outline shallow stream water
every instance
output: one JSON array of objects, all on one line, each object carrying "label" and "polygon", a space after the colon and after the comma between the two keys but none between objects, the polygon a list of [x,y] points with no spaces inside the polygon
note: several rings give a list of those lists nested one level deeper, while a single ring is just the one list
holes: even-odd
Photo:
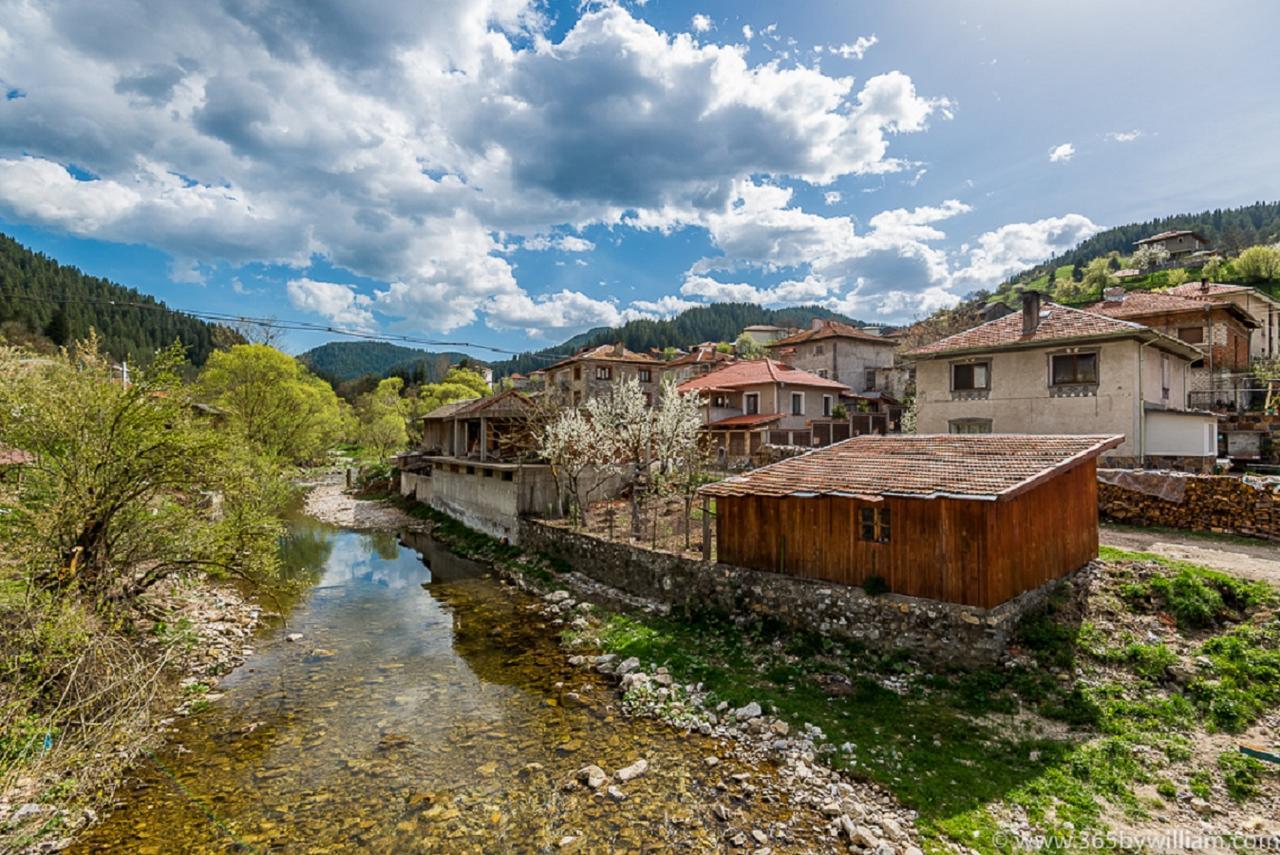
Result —
[{"label": "shallow stream water", "polygon": [[[288,563],[318,578],[291,611],[287,622],[255,640],[255,653],[217,688],[221,695],[202,711],[181,720],[161,752],[141,764],[110,815],[81,837],[72,851],[81,852],[585,852],[716,851],[725,845],[726,828],[710,810],[716,802],[751,810],[755,826],[788,814],[784,804],[751,804],[751,786],[731,776],[749,770],[730,761],[709,767],[704,758],[726,749],[710,739],[681,735],[663,724],[621,716],[612,689],[594,674],[571,668],[533,600],[499,584],[481,565],[458,558],[424,536],[349,532],[307,520],[296,522],[285,547]],[[610,773],[640,758],[649,760],[649,773],[623,785],[624,802],[582,787],[565,787],[583,765],[597,764]],[[287,642],[286,633],[302,633],[301,641]]]}]

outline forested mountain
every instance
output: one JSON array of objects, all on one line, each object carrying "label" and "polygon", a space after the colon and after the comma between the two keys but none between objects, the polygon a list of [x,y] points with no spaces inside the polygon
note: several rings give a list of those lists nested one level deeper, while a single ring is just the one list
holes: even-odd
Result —
[{"label": "forested mountain", "polygon": [[167,308],[162,302],[125,286],[92,276],[28,249],[6,235],[0,234],[0,340],[15,342],[37,342],[46,339],[59,346],[84,337],[91,327],[96,330],[105,350],[116,358],[143,362],[158,349],[180,340],[187,348],[188,357],[195,366],[203,365],[216,345],[242,342],[242,336],[227,327],[211,324]]},{"label": "forested mountain", "polygon": [[1169,230],[1193,229],[1207,238],[1214,249],[1227,254],[1234,254],[1251,245],[1280,242],[1280,202],[1259,202],[1238,208],[1208,210],[1198,213],[1179,214],[1110,228],[1082,242],[1072,249],[1031,269],[1012,277],[1007,284],[1024,282],[1049,269],[1078,262],[1084,263],[1113,251],[1127,256],[1135,250],[1135,241]]},{"label": "forested mountain", "polygon": [[574,337],[556,346],[492,364],[496,377],[528,372],[545,367],[558,359],[572,354],[581,347],[621,341],[629,349],[641,352],[654,348],[678,347],[683,348],[705,341],[734,341],[745,326],[757,324],[773,324],[781,326],[807,327],[814,318],[832,319],[850,323],[858,323],[840,314],[818,306],[807,306],[778,309],[770,309],[749,303],[718,303],[689,309],[675,317],[664,320],[633,320],[618,328],[600,328]]},{"label": "forested mountain", "polygon": [[367,376],[383,377],[393,375],[402,376],[409,382],[435,382],[444,377],[450,366],[464,360],[477,361],[464,354],[455,352],[436,353],[416,348],[375,341],[340,341],[327,343],[300,354],[299,359],[318,375],[335,384]]}]

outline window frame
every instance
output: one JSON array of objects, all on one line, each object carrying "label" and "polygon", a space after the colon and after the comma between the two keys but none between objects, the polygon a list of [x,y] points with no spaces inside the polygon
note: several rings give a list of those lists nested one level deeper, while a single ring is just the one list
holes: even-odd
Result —
[{"label": "window frame", "polygon": [[[1187,327],[1179,327],[1177,330],[1177,338],[1185,343],[1195,345],[1203,344],[1205,339],[1203,326],[1189,326]],[[1195,339],[1187,337],[1188,332],[1195,332]]]},{"label": "window frame", "polygon": [[[802,391],[790,391],[790,415],[802,417],[806,414],[806,394]],[[797,401],[800,403],[797,408]]]},{"label": "window frame", "polygon": [[[864,390],[869,391],[875,391],[877,387],[876,380],[876,369],[867,367],[864,371]],[[989,382],[990,373],[988,369],[988,384]]]},{"label": "window frame", "polygon": [[[948,433],[952,435],[960,435],[991,434],[993,430],[993,420],[989,418],[973,417],[952,418],[948,422]],[[978,428],[974,430],[967,430],[963,428]]]},{"label": "window frame", "polygon": [[[979,393],[990,392],[992,376],[992,360],[976,360],[965,362],[954,362],[950,364],[950,375],[951,391],[961,393]],[[980,366],[984,368],[985,385],[981,386],[975,385],[968,387],[961,387],[957,385],[957,370],[965,368],[974,369]]]},{"label": "window frame", "polygon": [[891,508],[884,505],[863,505],[859,510],[859,539],[865,543],[884,544],[890,543],[892,539],[892,521]]},{"label": "window frame", "polygon": [[652,382],[652,376],[651,369],[647,367],[642,367],[638,369],[638,376],[639,382],[646,383]]},{"label": "window frame", "polygon": [[758,415],[760,412],[760,392],[748,392],[743,394],[743,415]]},{"label": "window frame", "polygon": [[[1096,350],[1081,350],[1053,353],[1049,353],[1049,388],[1067,388],[1098,387],[1100,380],[1100,353]],[[1075,379],[1059,382],[1057,378],[1056,364],[1058,359],[1070,359],[1076,362]],[[1086,357],[1091,358],[1093,365],[1093,380],[1079,379],[1078,361]]]},{"label": "window frame", "polygon": [[822,405],[823,417],[829,418],[832,417],[834,408],[833,396],[828,394],[822,394]]},{"label": "window frame", "polygon": [[598,365],[595,368],[595,379],[598,381],[612,381],[612,366]]}]

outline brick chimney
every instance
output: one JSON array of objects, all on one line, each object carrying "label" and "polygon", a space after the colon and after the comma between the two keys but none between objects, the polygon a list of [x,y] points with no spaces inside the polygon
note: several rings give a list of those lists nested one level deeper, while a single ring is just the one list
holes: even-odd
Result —
[{"label": "brick chimney", "polygon": [[614,343],[613,348],[613,355],[617,357],[622,357],[625,352],[624,344],[620,341]]},{"label": "brick chimney", "polygon": [[1027,336],[1034,334],[1040,324],[1041,294],[1036,290],[1026,290],[1021,294],[1022,306],[1022,335]]},{"label": "brick chimney", "polygon": [[816,331],[822,329],[826,325],[826,321],[820,318],[813,318],[811,321],[811,330]]},{"label": "brick chimney", "polygon": [[1207,294],[1209,291],[1209,285],[1208,280],[1206,276],[1202,276],[1200,283],[1200,288],[1201,292]]}]

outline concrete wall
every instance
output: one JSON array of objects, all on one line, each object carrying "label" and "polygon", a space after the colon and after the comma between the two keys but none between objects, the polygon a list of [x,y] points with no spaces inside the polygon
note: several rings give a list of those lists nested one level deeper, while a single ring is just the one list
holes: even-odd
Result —
[{"label": "concrete wall", "polygon": [[[1138,343],[1133,341],[1109,342],[1090,348],[1099,351],[1099,383],[1094,394],[1056,397],[1050,394],[1048,356],[1061,348],[1052,348],[994,353],[979,359],[934,359],[917,363],[918,433],[949,433],[951,419],[990,418],[994,433],[1071,434],[1124,434],[1126,442],[1111,454],[1118,456],[1135,456],[1139,453],[1136,441],[1138,419],[1137,382]],[[983,360],[991,361],[991,389],[984,397],[951,392],[951,364]],[[1155,400],[1160,401],[1158,385]]]},{"label": "concrete wall", "polygon": [[1145,414],[1146,442],[1146,453],[1153,456],[1174,457],[1217,457],[1217,417],[1211,414],[1191,414],[1150,411]]},{"label": "concrete wall", "polygon": [[772,620],[796,630],[849,639],[883,651],[906,650],[925,662],[941,665],[976,666],[993,664],[1001,658],[1018,621],[1029,611],[1041,605],[1058,583],[1046,585],[990,610],[891,594],[871,598],[860,588],[711,563],[608,541],[528,519],[521,521],[520,540],[524,547],[567,561],[575,571],[617,590],[693,612],[715,611],[743,624]]},{"label": "concrete wall", "polygon": [[826,377],[849,386],[855,391],[865,391],[868,387],[865,378],[865,369],[879,369],[893,367],[895,347],[890,343],[882,345],[855,340],[831,338],[801,343],[794,346],[795,354],[787,354],[784,361],[793,367],[821,375],[824,371]]}]

